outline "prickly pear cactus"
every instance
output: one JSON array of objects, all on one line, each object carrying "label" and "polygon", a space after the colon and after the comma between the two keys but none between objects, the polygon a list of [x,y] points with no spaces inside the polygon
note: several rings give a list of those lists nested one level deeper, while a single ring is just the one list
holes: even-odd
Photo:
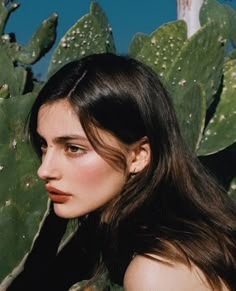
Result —
[{"label": "prickly pear cactus", "polygon": [[[39,85],[33,82],[25,65],[36,62],[53,44],[55,39],[56,19],[56,15],[53,15],[43,22],[30,41],[25,47],[17,43],[12,36],[4,33],[6,22],[10,15],[19,5],[10,1],[5,1],[1,0],[0,3],[0,238],[0,251],[1,255],[0,264],[0,290],[5,290],[15,276],[19,273],[30,250],[33,242],[38,233],[48,209],[48,200],[44,192],[42,185],[36,175],[37,164],[37,159],[30,146],[27,141],[24,131],[25,124],[28,113],[38,91]],[[27,86],[30,82],[34,91],[30,92]],[[24,65],[23,66],[17,64],[20,62]]]},{"label": "prickly pear cactus", "polygon": [[4,70],[0,70],[0,85],[2,89],[9,92],[10,96],[14,96],[18,95],[23,94],[25,87],[27,76],[27,71],[22,67],[15,67],[7,52],[3,46],[1,46],[1,41],[0,43],[0,63],[3,68],[4,65]]},{"label": "prickly pear cactus", "polygon": [[166,72],[168,69],[174,62],[180,50],[187,39],[187,29],[186,25],[184,21],[176,21],[165,24],[158,28],[149,36],[138,33],[134,36],[129,47],[129,55],[143,61],[159,73],[160,77],[165,77]]},{"label": "prickly pear cactus", "polygon": [[[138,42],[138,50],[135,46],[136,40],[134,38],[129,51],[131,55],[136,55],[136,58],[146,63],[154,69],[161,77],[167,86],[171,95],[179,120],[182,131],[187,143],[195,151],[196,151],[200,141],[204,126],[206,110],[218,88],[221,81],[224,56],[224,49],[225,42],[215,27],[213,23],[208,23],[189,39],[187,39],[187,35],[186,26],[183,21],[177,21],[172,23],[168,23],[162,26],[144,40],[143,46]],[[198,64],[201,58],[203,64]]]},{"label": "prickly pear cactus", "polygon": [[224,75],[223,86],[221,96],[215,113],[206,127],[198,152],[199,156],[200,155],[212,154],[221,150],[225,148],[229,145],[236,141],[236,100],[235,96],[236,92],[236,60],[230,62],[225,64],[224,69]]},{"label": "prickly pear cactus", "polygon": [[112,34],[112,30],[109,24],[106,16],[100,6],[96,3],[92,2],[90,6],[90,13],[86,14],[73,25],[63,37],[59,43],[52,56],[48,71],[48,76],[50,76],[56,71],[63,65],[68,62],[85,56],[94,53],[111,52],[115,52],[115,46]]},{"label": "prickly pear cactus", "polygon": [[212,21],[217,24],[217,30],[220,31],[223,37],[230,40],[233,44],[235,47],[236,45],[236,32],[235,28],[236,22],[236,13],[234,9],[228,5],[220,4],[218,1],[214,0],[205,0],[201,9],[200,14],[200,21],[202,25],[210,21]]},{"label": "prickly pear cactus", "polygon": [[1,256],[0,267],[0,281],[4,280],[0,286],[5,286],[20,269],[24,258],[31,248],[33,240],[39,230],[40,223],[43,219],[45,213],[47,209],[47,196],[43,195],[42,186],[35,175],[37,166],[36,159],[30,147],[26,142],[23,131],[26,113],[35,97],[32,93],[21,96],[16,96],[1,100],[0,107],[0,118],[1,122],[0,129],[0,201],[0,234],[1,238],[0,247]]},{"label": "prickly pear cactus", "polygon": [[21,63],[28,64],[33,64],[41,58],[51,47],[54,42],[55,38],[56,31],[57,15],[58,14],[54,13],[45,20],[43,22],[36,31],[33,35],[32,37],[26,45],[22,47],[21,46],[19,50],[15,55],[15,59]]},{"label": "prickly pear cactus", "polygon": [[[236,86],[236,69],[235,65],[236,57],[236,49],[229,50],[227,45],[230,43],[234,48],[236,45],[236,11],[227,5],[221,4],[215,0],[205,0],[201,8],[200,15],[201,28],[191,38],[187,39],[186,24],[182,21],[177,21],[164,24],[149,35],[138,33],[134,36],[129,47],[129,54],[152,67],[159,75],[166,85],[170,93],[177,115],[180,125],[182,133],[189,147],[199,155],[210,155],[223,150],[232,145],[236,142],[236,106],[235,102]],[[235,184],[234,181],[231,191]]]}]

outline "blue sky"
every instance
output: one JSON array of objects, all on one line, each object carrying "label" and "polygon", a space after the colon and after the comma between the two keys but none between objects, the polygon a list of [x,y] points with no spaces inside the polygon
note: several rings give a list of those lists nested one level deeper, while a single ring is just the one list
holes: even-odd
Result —
[{"label": "blue sky", "polygon": [[[101,5],[108,18],[112,28],[116,46],[118,53],[126,53],[130,42],[134,34],[138,32],[150,33],[163,24],[167,22],[176,20],[176,0],[119,0],[98,0],[97,2]],[[17,0],[22,5],[11,15],[6,28],[6,32],[15,32],[17,40],[20,44],[25,44],[43,20],[48,17],[51,13],[56,12],[59,16],[58,21],[57,38],[54,47],[56,46],[61,38],[65,33],[80,17],[89,12],[90,0],[30,0]],[[43,74],[46,72],[52,49],[41,61],[34,66],[34,70]],[[236,9],[236,0],[223,0],[219,2],[231,5]]]}]

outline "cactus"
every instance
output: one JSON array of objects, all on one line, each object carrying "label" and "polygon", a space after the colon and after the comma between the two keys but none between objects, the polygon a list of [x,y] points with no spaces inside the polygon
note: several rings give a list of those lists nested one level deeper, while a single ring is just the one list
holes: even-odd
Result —
[{"label": "cactus", "polygon": [[236,45],[236,32],[234,28],[235,28],[236,22],[236,12],[230,6],[226,5],[219,4],[216,0],[205,0],[201,10],[200,13],[200,21],[202,25],[210,21],[213,21],[217,26],[217,30],[220,31],[223,37],[230,40],[235,47]]},{"label": "cactus", "polygon": [[68,62],[82,57],[88,55],[92,53],[109,52],[115,52],[115,47],[111,28],[106,17],[104,13],[98,4],[92,2],[90,6],[90,13],[86,14],[73,25],[63,37],[54,52],[49,66],[48,72],[48,76],[50,76],[63,65]]},{"label": "cactus", "polygon": [[[223,65],[224,47],[225,42],[220,33],[215,29],[214,24],[208,23],[189,39],[187,39],[187,35],[186,26],[182,20],[164,25],[151,34],[149,38],[145,40],[142,47],[139,42],[139,51],[136,57],[149,65],[162,77],[168,88],[173,98],[173,103],[176,109],[182,131],[187,143],[192,149],[196,151],[201,137],[205,120],[206,108],[205,102],[209,105],[220,84],[222,73],[221,75]],[[135,49],[133,43],[131,43],[131,55]],[[198,64],[200,58],[204,62],[201,67]],[[193,132],[193,125],[195,129]]]},{"label": "cactus", "polygon": [[26,70],[22,67],[15,67],[12,61],[6,51],[1,47],[0,48],[0,64],[4,65],[4,71],[0,71],[0,86],[6,87],[7,85],[10,94],[11,96],[15,96],[23,94],[25,87],[26,82],[27,74]]},{"label": "cactus", "polygon": [[3,99],[0,104],[0,118],[1,122],[0,131],[0,183],[1,187],[0,204],[0,230],[1,242],[0,246],[1,256],[1,265],[0,280],[5,279],[1,286],[5,286],[8,282],[20,269],[24,258],[31,248],[32,242],[39,229],[40,221],[42,221],[47,208],[47,201],[45,195],[42,195],[42,188],[35,174],[37,165],[36,160],[29,145],[26,143],[23,131],[23,125],[25,121],[26,114],[35,96],[32,92],[22,96],[15,96],[7,99]]},{"label": "cactus", "polygon": [[[160,75],[170,91],[177,114],[186,143],[195,151],[200,155],[204,155],[213,153],[228,147],[236,141],[235,130],[235,114],[232,109],[234,105],[233,94],[235,85],[235,67],[226,70],[230,63],[224,60],[235,60],[235,51],[231,52],[226,58],[225,53],[226,41],[234,39],[235,30],[233,30],[231,25],[235,18],[236,14],[233,9],[214,0],[206,0],[201,10],[201,18],[202,28],[190,38],[186,40],[186,29],[180,20],[173,23],[168,23],[162,26],[149,36],[137,40],[134,36],[129,49],[129,54],[148,64]],[[221,95],[222,99],[217,108],[216,114],[211,120],[209,125],[205,128],[203,124],[205,123],[207,110],[216,96],[221,84],[224,76],[223,90]],[[215,124],[214,120],[217,118],[217,114],[224,115],[226,120],[223,122]],[[213,130],[213,126],[218,128],[221,124],[221,132],[217,133]],[[222,126],[226,129],[226,123],[228,135],[223,139],[224,134]],[[214,139],[207,137],[211,131],[214,132]],[[218,17],[219,13],[223,14],[223,19]],[[197,99],[203,101],[198,101],[199,105],[197,107]],[[213,147],[216,149],[209,149]]]},{"label": "cactus", "polygon": [[187,28],[185,22],[181,21],[174,22],[165,24],[152,33],[150,36],[141,36],[140,33],[136,34],[133,38],[129,47],[129,55],[138,59],[144,62],[158,72],[161,77],[165,76],[166,71],[174,62],[178,53],[187,39]]},{"label": "cactus", "polygon": [[[236,85],[236,50],[230,49],[227,45],[230,43],[234,47],[236,43],[236,32],[235,28],[236,20],[236,12],[229,6],[219,3],[215,0],[205,0],[200,12],[201,28],[190,39],[185,39],[184,34],[184,28],[176,30],[175,26],[180,25],[181,22],[168,23],[162,26],[149,36],[142,37],[141,33],[137,34],[133,39],[129,48],[129,54],[151,66],[160,76],[169,90],[179,121],[182,133],[188,146],[200,156],[212,155],[229,147],[235,145],[236,139],[236,132],[235,128],[236,122],[235,99]],[[182,42],[169,41],[179,37],[180,33],[182,36]],[[168,46],[169,52],[163,52]],[[171,51],[175,52],[171,58]],[[229,192],[232,192],[232,185]],[[172,44],[171,49],[168,44]]]},{"label": "cactus", "polygon": [[[185,93],[189,86],[190,86],[194,83],[201,85],[206,94],[206,98],[207,106],[211,103],[213,97],[216,93],[220,84],[222,75],[223,60],[225,47],[225,41],[220,34],[215,28],[214,23],[209,23],[204,26],[188,40],[182,48],[173,64],[169,69],[166,76],[168,87],[173,97],[173,103],[175,98],[178,98]],[[198,65],[201,58],[202,64]],[[188,102],[192,102],[190,98]],[[176,108],[176,109],[178,113],[178,108]]]},{"label": "cactus", "polygon": [[224,74],[223,87],[221,97],[215,113],[205,129],[203,137],[198,152],[199,155],[211,154],[219,151],[225,148],[229,145],[236,141],[236,100],[235,96],[236,90],[236,60],[230,62],[231,65],[225,63]]},{"label": "cactus", "polygon": [[33,64],[41,58],[52,46],[54,42],[55,38],[56,31],[57,15],[58,14],[54,13],[52,15],[48,17],[49,18],[43,21],[43,22],[36,31],[26,46],[20,48],[18,52],[15,55],[15,60],[25,64]]},{"label": "cactus", "polygon": [[15,1],[9,1],[9,4],[5,3],[5,1],[1,1],[0,4],[1,5],[0,16],[1,21],[0,22],[0,35],[4,35],[4,32],[7,21],[11,13],[19,7],[19,4],[17,3],[12,3]]},{"label": "cactus", "polygon": [[143,42],[144,43],[149,40],[149,36],[143,33],[137,33],[133,38],[130,44],[129,49],[129,55],[132,57],[137,58],[138,53],[139,53],[143,46]]},{"label": "cactus", "polygon": [[[0,40],[0,64],[5,69],[0,71],[0,183],[1,187],[0,204],[0,235],[1,239],[0,248],[1,255],[0,266],[0,289],[5,290],[15,276],[19,273],[37,235],[48,210],[48,201],[46,195],[43,195],[42,185],[36,176],[37,160],[26,140],[24,129],[26,118],[38,90],[39,84],[34,84],[29,73],[29,69],[24,66],[34,62],[44,55],[45,51],[50,48],[55,39],[56,17],[55,15],[44,22],[34,35],[30,43],[25,46],[16,43],[12,35],[4,34],[4,29],[7,21],[10,15],[19,5],[11,1],[6,4],[6,1],[0,0],[0,31],[1,35]],[[27,81],[33,89],[31,93],[27,86]],[[51,35],[50,40],[47,34]],[[21,62],[22,66],[18,64]]]}]

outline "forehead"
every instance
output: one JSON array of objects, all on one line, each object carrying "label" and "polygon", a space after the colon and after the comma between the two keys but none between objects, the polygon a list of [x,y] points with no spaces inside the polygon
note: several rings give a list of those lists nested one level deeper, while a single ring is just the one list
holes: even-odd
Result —
[{"label": "forehead", "polygon": [[[39,111],[38,115],[37,126],[37,130],[38,134],[45,138],[55,138],[69,136],[74,136],[78,135],[87,139],[88,139],[86,134],[80,122],[79,117],[75,112],[73,108],[69,102],[65,99],[61,99],[54,102],[42,105]],[[92,131],[93,139],[102,144],[121,148],[121,143],[112,134],[105,130],[99,128],[92,125],[91,127]]]},{"label": "forehead", "polygon": [[56,133],[64,131],[65,132],[70,131],[70,135],[72,130],[73,131],[83,131],[79,118],[74,111],[71,105],[67,100],[63,99],[62,100],[58,100],[52,103],[48,103],[41,106],[38,113],[37,124],[37,129],[39,132],[44,131],[48,131],[50,130]]}]

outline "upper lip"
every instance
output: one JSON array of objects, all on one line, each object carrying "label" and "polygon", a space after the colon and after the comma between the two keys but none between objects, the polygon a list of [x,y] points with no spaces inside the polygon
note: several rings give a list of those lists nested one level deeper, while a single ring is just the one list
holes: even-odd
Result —
[{"label": "upper lip", "polygon": [[46,183],[45,188],[51,193],[61,195],[69,195],[69,194],[62,191],[50,185],[47,185]]}]

